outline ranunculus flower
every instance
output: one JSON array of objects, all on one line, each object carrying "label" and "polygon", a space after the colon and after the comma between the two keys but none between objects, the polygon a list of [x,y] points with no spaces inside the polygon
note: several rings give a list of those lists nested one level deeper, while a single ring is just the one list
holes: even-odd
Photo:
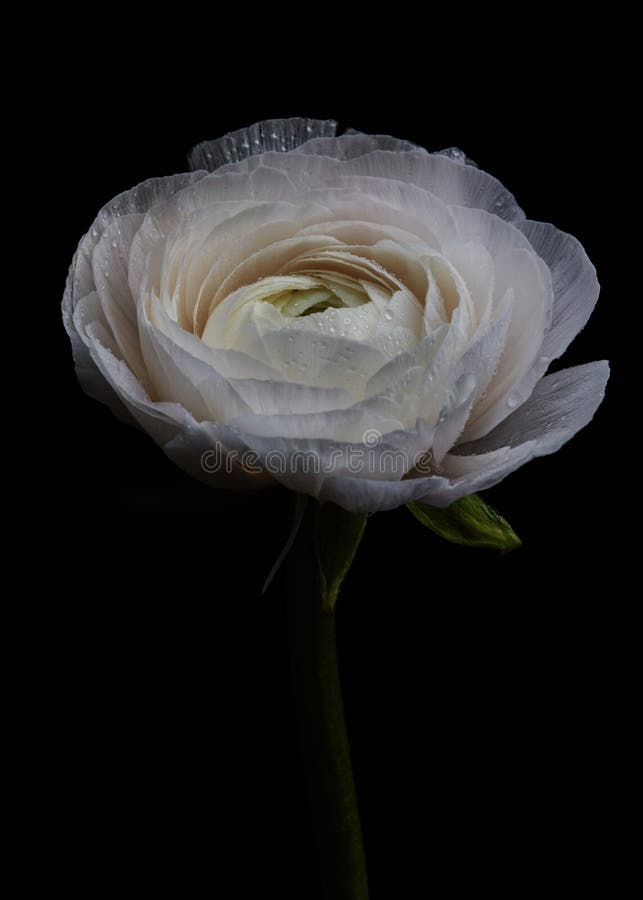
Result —
[{"label": "ranunculus flower", "polygon": [[144,427],[175,463],[215,486],[250,488],[279,483],[353,511],[382,510],[415,500],[439,507],[494,484],[531,458],[555,451],[590,420],[602,398],[609,371],[606,361],[544,374],[588,320],[599,291],[594,269],[577,240],[552,226],[527,220],[511,194],[494,178],[478,169],[455,149],[434,154],[395,138],[349,133],[335,138],[335,122],[294,119],[260,123],[193,150],[191,173],[147,181],[106,205],[80,244],[72,265],[63,302],[64,323],[72,341],[78,377],[86,392]]}]

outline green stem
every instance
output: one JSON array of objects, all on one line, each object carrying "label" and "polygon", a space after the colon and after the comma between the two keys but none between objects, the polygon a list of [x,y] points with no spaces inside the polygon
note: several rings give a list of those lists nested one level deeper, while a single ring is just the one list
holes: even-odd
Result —
[{"label": "green stem", "polygon": [[286,564],[287,598],[292,675],[311,805],[315,822],[325,895],[330,900],[368,900],[367,876],[361,828],[345,721],[336,650],[335,616],[332,611],[322,611],[323,591],[316,548],[317,522],[315,504],[311,503],[303,519],[297,539]]}]

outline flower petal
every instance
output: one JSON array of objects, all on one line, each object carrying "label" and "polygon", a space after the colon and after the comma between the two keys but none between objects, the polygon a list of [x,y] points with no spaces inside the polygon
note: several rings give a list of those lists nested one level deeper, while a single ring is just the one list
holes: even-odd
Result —
[{"label": "flower petal", "polygon": [[468,494],[491,487],[533,458],[553,453],[591,420],[604,395],[605,386],[609,376],[609,367],[605,360],[568,369],[543,378],[536,387],[529,400],[490,434],[480,440],[459,446],[457,453],[447,454],[439,470],[440,478],[426,480],[426,492],[420,502],[443,507]]},{"label": "flower petal", "polygon": [[428,483],[448,485],[448,480],[438,476],[414,479],[406,479],[397,481],[368,479],[349,475],[338,475],[325,479],[318,495],[321,502],[332,502],[344,509],[354,512],[376,512],[390,510],[412,501],[418,501],[427,491]]},{"label": "flower petal", "polygon": [[513,447],[531,440],[535,441],[539,448],[535,456],[553,452],[590,421],[603,398],[606,384],[609,376],[609,365],[605,360],[569,368],[542,378],[527,401],[486,436],[460,447],[458,452],[469,455],[489,452],[505,446]]},{"label": "flower petal", "polygon": [[597,301],[600,289],[595,270],[579,240],[549,224],[525,220],[517,225],[529,240],[536,252],[550,268],[554,295],[552,322],[543,342],[542,354],[550,359],[558,358],[588,321]]},{"label": "flower petal", "polygon": [[509,294],[511,298],[511,319],[503,353],[492,381],[485,395],[475,407],[465,433],[465,440],[471,440],[487,433],[529,397],[537,380],[544,371],[541,349],[545,332],[551,319],[552,293],[549,271],[533,252],[517,248],[495,259],[495,297],[499,303]]},{"label": "flower petal", "polygon": [[[162,178],[151,179],[116,197],[102,208],[92,226],[80,243],[71,265],[62,303],[63,323],[71,341],[75,367],[80,384],[88,395],[107,404],[119,418],[127,417],[122,406],[97,368],[94,360],[85,342],[76,330],[74,315],[77,304],[96,289],[93,270],[93,256],[94,250],[104,231],[115,218],[145,213],[151,207],[161,202],[187,186],[203,178],[204,172],[196,172]],[[109,323],[105,320],[104,327],[110,329]],[[98,300],[97,296],[91,308],[96,306]]]},{"label": "flower petal", "polygon": [[426,153],[427,151],[412,142],[386,135],[372,135],[358,132],[351,129],[339,137],[327,137],[312,139],[299,147],[298,152],[306,154],[325,156],[341,160],[357,158],[378,150],[400,153],[410,151]]},{"label": "flower petal", "polygon": [[[282,168],[299,188],[332,186],[338,175],[355,175],[408,183],[429,191],[449,205],[483,209],[509,222],[518,222],[526,217],[509,191],[492,176],[473,166],[456,161],[441,154],[430,154],[423,150],[410,150],[403,152],[378,149],[355,158],[341,159],[341,153],[350,152],[348,145],[352,136],[336,138],[335,153],[340,155],[333,159],[326,156],[312,156],[302,148],[287,154],[269,153],[248,162],[248,170],[259,164]],[[341,148],[347,144],[347,151]]]},{"label": "flower petal", "polygon": [[195,170],[204,169],[211,172],[222,166],[243,160],[252,155],[273,151],[284,152],[291,151],[313,138],[332,136],[336,133],[337,123],[333,120],[319,120],[303,118],[265,120],[227,134],[215,140],[203,142],[195,146],[189,155],[190,169]]},{"label": "flower petal", "polygon": [[142,214],[119,217],[107,225],[93,252],[92,261],[93,277],[104,314],[121,354],[138,379],[145,383],[147,378],[147,374],[141,352],[138,330],[136,306],[131,294],[128,282],[128,264],[131,245],[134,237],[143,219]]}]

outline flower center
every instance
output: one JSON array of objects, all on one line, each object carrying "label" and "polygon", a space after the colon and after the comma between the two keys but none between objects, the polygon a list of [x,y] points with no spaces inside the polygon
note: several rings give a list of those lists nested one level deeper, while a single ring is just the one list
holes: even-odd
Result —
[{"label": "flower center", "polygon": [[260,282],[261,289],[254,299],[272,304],[283,316],[292,318],[320,313],[330,308],[336,309],[357,307],[369,302],[370,298],[362,285],[354,279],[334,272],[314,272],[310,271],[299,275],[267,277]]},{"label": "flower center", "polygon": [[371,260],[335,250],[305,257],[301,256],[288,264],[290,271],[266,276],[234,290],[212,308],[200,338],[207,346],[243,352],[284,373],[286,378],[302,379],[305,370],[311,383],[318,383],[323,368],[331,365],[332,354],[339,354],[346,365],[358,344],[363,346],[364,379],[389,359],[416,346],[422,330],[423,307],[408,288]]}]

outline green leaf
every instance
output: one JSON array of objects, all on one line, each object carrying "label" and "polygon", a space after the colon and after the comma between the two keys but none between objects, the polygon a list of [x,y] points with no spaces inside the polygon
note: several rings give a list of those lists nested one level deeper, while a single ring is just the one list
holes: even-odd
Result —
[{"label": "green leaf", "polygon": [[315,506],[315,546],[321,584],[323,611],[333,612],[341,585],[353,561],[367,523],[367,514],[349,513],[333,503]]},{"label": "green leaf", "polygon": [[456,544],[489,548],[507,552],[521,546],[521,541],[506,520],[495,510],[484,502],[478,494],[472,494],[455,502],[449,507],[444,509],[422,505],[412,502],[407,504],[408,508],[421,523],[445,539]]}]

